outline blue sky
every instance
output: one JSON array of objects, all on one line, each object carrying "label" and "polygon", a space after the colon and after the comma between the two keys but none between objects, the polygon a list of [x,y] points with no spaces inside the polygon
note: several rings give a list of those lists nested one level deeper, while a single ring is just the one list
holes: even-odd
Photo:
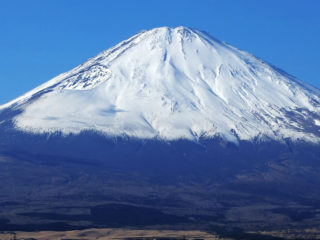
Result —
[{"label": "blue sky", "polygon": [[163,26],[187,26],[207,31],[213,36],[236,47],[249,52],[260,58],[313,85],[320,88],[320,78],[318,72],[320,68],[320,0],[297,1],[293,0],[186,0],[125,0],[120,1],[94,0],[20,0],[1,0],[0,15],[0,105],[28,91],[53,77],[78,65],[91,57],[142,30]]}]

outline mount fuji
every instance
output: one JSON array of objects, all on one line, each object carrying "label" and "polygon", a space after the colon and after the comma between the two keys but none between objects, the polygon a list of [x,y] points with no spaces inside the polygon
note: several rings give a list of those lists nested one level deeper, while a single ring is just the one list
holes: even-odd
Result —
[{"label": "mount fuji", "polygon": [[[125,136],[143,139],[157,139],[168,140],[187,139],[196,141],[200,138],[210,138],[218,136],[230,141],[272,138],[278,140],[288,139],[320,142],[320,91],[249,54],[217,40],[203,32],[184,27],[172,28],[163,27],[141,32],[100,54],[68,72],[64,73],[22,96],[0,107],[0,111],[19,111],[19,113],[10,119],[18,130],[34,133],[49,133],[60,132],[66,135],[79,133],[85,130],[94,130],[109,136]],[[5,119],[0,119],[1,124],[5,124]]]},{"label": "mount fuji", "polygon": [[71,229],[87,227],[133,226],[170,224],[212,229],[233,228],[248,231],[271,229],[300,229],[318,227],[320,206],[320,90],[249,54],[220,41],[201,31],[185,27],[170,28],[163,27],[141,32],[92,58],[79,66],[54,78],[20,97],[0,107],[0,178],[0,230],[17,229]]}]

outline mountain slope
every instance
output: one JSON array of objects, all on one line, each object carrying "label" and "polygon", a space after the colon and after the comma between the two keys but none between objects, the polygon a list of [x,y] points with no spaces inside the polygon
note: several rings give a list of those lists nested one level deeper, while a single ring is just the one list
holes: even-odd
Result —
[{"label": "mountain slope", "polygon": [[[215,39],[202,32],[184,27],[172,28],[163,27],[142,32],[91,59],[72,70],[62,74],[21,97],[0,107],[0,111],[17,111],[12,118],[15,128],[31,133],[60,132],[67,134],[90,130],[98,131],[110,136],[126,136],[145,139],[153,138],[166,140],[210,138],[216,136],[221,136],[229,141],[248,140],[259,138],[302,140],[316,142],[320,141],[320,91],[288,75],[245,52],[241,51]],[[6,120],[0,119],[0,124],[5,124]]]}]

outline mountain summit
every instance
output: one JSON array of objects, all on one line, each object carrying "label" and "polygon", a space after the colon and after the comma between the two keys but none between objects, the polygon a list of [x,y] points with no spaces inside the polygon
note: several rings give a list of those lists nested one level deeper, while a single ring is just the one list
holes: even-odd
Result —
[{"label": "mountain summit", "polygon": [[[166,140],[210,138],[218,136],[232,142],[261,138],[301,140],[316,142],[320,142],[320,90],[300,81],[278,69],[247,53],[215,39],[201,31],[184,27],[171,28],[163,27],[139,33],[100,54],[68,72],[62,74],[22,96],[0,107],[0,125],[12,120],[16,129],[34,133],[50,133],[57,132],[77,134],[85,130],[94,130],[110,136],[125,136],[143,139],[153,138]],[[1,112],[13,112],[10,118],[1,119]]]}]

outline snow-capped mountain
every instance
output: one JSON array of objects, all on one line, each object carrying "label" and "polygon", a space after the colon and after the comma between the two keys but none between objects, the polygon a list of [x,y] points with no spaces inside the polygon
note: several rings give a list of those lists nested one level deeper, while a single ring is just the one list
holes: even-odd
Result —
[{"label": "snow-capped mountain", "polygon": [[220,229],[226,227],[228,235],[243,228],[245,233],[268,229],[287,229],[289,225],[294,229],[314,229],[319,226],[320,176],[320,90],[304,83],[247,53],[214,39],[204,32],[183,27],[173,28],[162,27],[140,33],[91,59],[70,71],[62,74],[20,97],[0,107],[0,204],[1,208],[0,219],[2,230],[66,228],[77,229],[83,226],[89,228],[143,226],[147,224],[171,226],[175,229],[199,226],[203,229]]},{"label": "snow-capped mountain", "polygon": [[[66,134],[72,133],[77,134],[84,130],[92,130],[101,132],[109,136],[126,136],[145,139],[153,138],[167,140],[208,138],[219,136],[233,142],[266,137],[277,140],[288,138],[292,140],[300,140],[320,142],[320,90],[304,83],[247,53],[215,39],[203,32],[185,27],[170,28],[162,27],[139,33],[100,54],[68,72],[62,74],[20,97],[0,107],[0,112],[9,111],[16,112],[10,120],[16,129],[34,133],[59,132]],[[0,125],[8,121],[0,118]]]}]

